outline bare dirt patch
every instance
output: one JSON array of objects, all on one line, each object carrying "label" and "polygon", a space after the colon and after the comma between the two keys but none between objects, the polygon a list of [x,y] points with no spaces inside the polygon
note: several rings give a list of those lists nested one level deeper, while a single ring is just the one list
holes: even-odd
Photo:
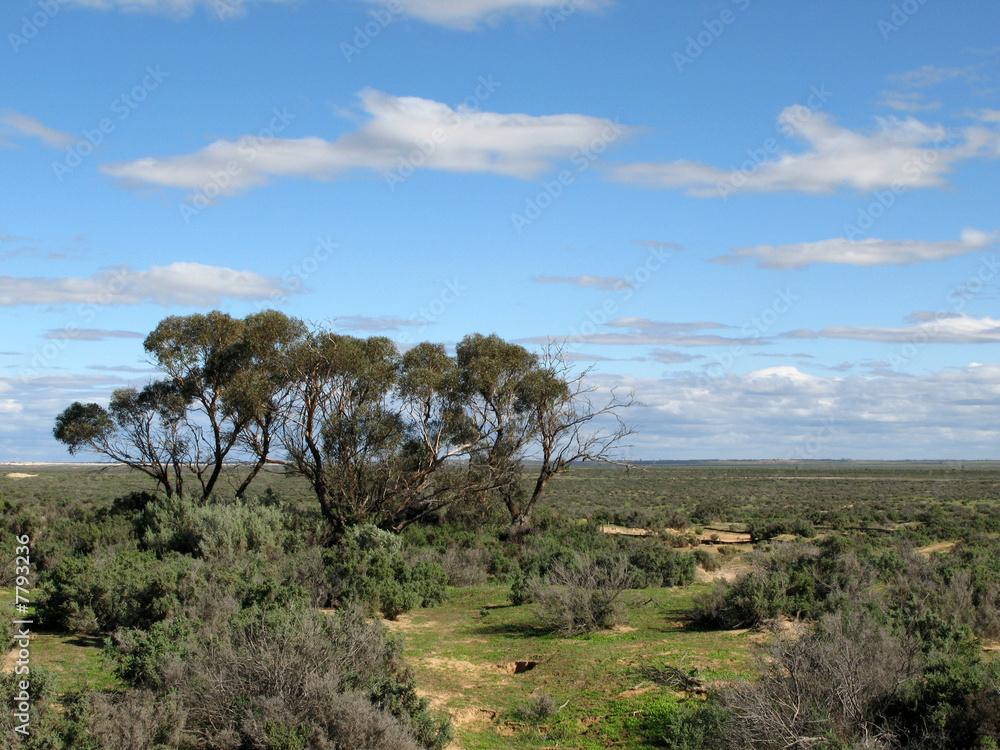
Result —
[{"label": "bare dirt patch", "polygon": [[504,674],[520,674],[534,669],[540,662],[532,660],[519,660],[516,661],[498,664],[492,667],[493,670]]},{"label": "bare dirt patch", "polygon": [[395,620],[381,619],[382,623],[391,631],[398,632],[405,632],[431,628],[435,625],[432,621],[420,622],[414,622],[411,615],[407,614],[402,614]]},{"label": "bare dirt patch", "polygon": [[601,531],[604,533],[616,535],[639,536],[646,536],[653,533],[646,529],[635,527],[626,527],[608,524],[601,527]]},{"label": "bare dirt patch", "polygon": [[15,670],[19,652],[19,648],[14,648],[4,656],[0,665],[0,673],[7,674],[12,674]]},{"label": "bare dirt patch", "polygon": [[658,690],[659,686],[651,682],[639,685],[634,688],[623,691],[614,696],[617,699],[630,698],[639,696],[654,690]]},{"label": "bare dirt patch", "polygon": [[445,671],[456,672],[471,674],[479,674],[488,670],[489,668],[464,660],[453,659],[446,657],[425,657],[418,660],[428,667]]},{"label": "bare dirt patch", "polygon": [[947,541],[945,542],[941,542],[919,548],[917,551],[922,554],[929,557],[933,553],[950,551],[955,546],[956,542],[952,541]]},{"label": "bare dirt patch", "polygon": [[15,479],[24,479],[28,478],[37,477],[37,474],[32,474],[20,472],[13,472],[5,474],[6,478]]}]

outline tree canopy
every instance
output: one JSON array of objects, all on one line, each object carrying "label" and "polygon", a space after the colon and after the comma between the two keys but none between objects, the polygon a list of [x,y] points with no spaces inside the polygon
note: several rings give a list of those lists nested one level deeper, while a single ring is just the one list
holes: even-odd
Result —
[{"label": "tree canopy", "polygon": [[[584,380],[589,371],[574,373],[557,347],[538,354],[494,335],[471,334],[462,339],[451,356],[442,344],[424,342],[402,352],[386,337],[360,338],[315,328],[271,309],[238,319],[221,312],[166,317],[143,342],[151,361],[165,376],[142,387],[116,390],[108,405],[74,403],[57,416],[53,435],[74,454],[87,449],[151,475],[167,495],[183,492],[185,478],[193,477],[203,500],[213,492],[227,462],[249,467],[237,492],[241,497],[263,467],[272,464],[306,477],[335,536],[356,524],[371,523],[396,531],[462,498],[504,505],[514,525],[526,523],[551,478],[580,460],[614,461],[631,429],[620,416],[634,401],[611,390],[601,405],[593,402],[598,389]],[[525,466],[531,457],[534,479],[525,486]]]}]

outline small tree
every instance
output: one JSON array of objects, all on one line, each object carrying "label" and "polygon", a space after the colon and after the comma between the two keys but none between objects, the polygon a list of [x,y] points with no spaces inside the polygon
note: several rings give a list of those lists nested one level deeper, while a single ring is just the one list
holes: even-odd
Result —
[{"label": "small tree", "polygon": [[188,407],[184,415],[188,453],[187,467],[197,478],[201,486],[201,494],[204,499],[211,494],[221,474],[226,458],[239,439],[249,420],[247,412],[233,408],[227,392],[247,364],[246,348],[243,344],[244,322],[221,312],[215,311],[208,314],[169,317],[162,320],[143,342],[152,360],[188,398]]},{"label": "small tree", "polygon": [[174,382],[157,381],[147,385],[140,391],[133,388],[124,388],[114,391],[107,409],[95,403],[83,404],[77,401],[57,416],[53,433],[57,440],[67,445],[71,455],[87,449],[145,473],[155,479],[168,496],[182,492],[184,477],[183,470],[188,458],[188,447],[182,426],[186,415],[186,398]]},{"label": "small tree", "polygon": [[[575,374],[561,349],[550,346],[545,351],[538,368],[531,373],[522,386],[522,398],[531,417],[531,427],[540,463],[531,492],[522,504],[516,504],[517,495],[508,495],[505,499],[514,526],[525,525],[549,481],[574,463],[584,461],[620,463],[615,454],[623,445],[623,441],[636,431],[621,419],[621,412],[636,404],[633,393],[622,396],[613,388],[602,406],[595,405],[591,398],[599,389],[584,382],[591,368]],[[610,427],[587,430],[594,421],[610,421]]]}]

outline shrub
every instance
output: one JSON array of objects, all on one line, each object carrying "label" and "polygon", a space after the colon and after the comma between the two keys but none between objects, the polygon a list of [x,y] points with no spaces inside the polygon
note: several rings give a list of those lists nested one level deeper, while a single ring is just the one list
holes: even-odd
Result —
[{"label": "shrub", "polygon": [[[828,616],[821,620],[815,632],[796,639],[778,636],[760,655],[758,666],[762,678],[751,682],[740,682],[722,692],[721,701],[731,718],[727,730],[732,747],[774,750],[813,744],[824,738],[830,747],[886,747],[885,742],[893,739],[892,727],[886,724],[881,709],[887,699],[920,673],[919,666],[907,644],[863,614],[855,612]],[[878,745],[856,744],[864,738],[881,738]]]},{"label": "shrub", "polygon": [[537,603],[536,613],[546,628],[563,635],[568,635],[610,628],[617,623],[619,615],[619,596],[633,585],[627,562],[623,557],[612,563],[598,563],[586,555],[576,555],[571,565],[560,561],[551,568],[546,580],[536,579],[532,587],[533,600]]},{"label": "shrub", "polygon": [[370,611],[378,611],[389,619],[396,619],[399,615],[416,607],[432,606],[443,600],[448,576],[439,563],[419,562],[411,566],[406,563],[401,552],[401,539],[396,535],[371,525],[360,525],[348,529],[340,546],[334,549],[324,551],[324,561],[333,590],[333,598],[340,603],[356,602]]},{"label": "shrub", "polygon": [[708,572],[715,571],[721,567],[718,557],[703,549],[697,549],[692,553],[699,567]]},{"label": "shrub", "polygon": [[164,618],[176,604],[179,590],[190,575],[191,560],[174,554],[159,561],[154,553],[132,550],[116,554],[113,550],[100,550],[89,556],[65,557],[54,570],[48,571],[40,577],[37,610],[40,621],[51,627],[86,632],[106,632],[119,627],[148,627],[153,623]]},{"label": "shrub", "polygon": [[540,690],[532,694],[531,698],[526,702],[515,708],[513,714],[515,718],[523,721],[536,722],[550,718],[556,714],[558,710],[555,700],[549,695],[543,691]]},{"label": "shrub", "polygon": [[138,530],[144,547],[162,555],[171,550],[199,557],[217,557],[256,552],[275,555],[283,550],[288,534],[283,515],[279,509],[265,500],[261,502],[254,500],[211,501],[203,504],[189,496],[174,495],[157,499],[147,504],[138,522]]},{"label": "shrub", "polygon": [[782,612],[786,604],[787,579],[780,573],[751,572],[731,583],[720,583],[711,591],[695,599],[692,621],[696,627],[726,629],[759,627],[765,620],[772,619]]}]

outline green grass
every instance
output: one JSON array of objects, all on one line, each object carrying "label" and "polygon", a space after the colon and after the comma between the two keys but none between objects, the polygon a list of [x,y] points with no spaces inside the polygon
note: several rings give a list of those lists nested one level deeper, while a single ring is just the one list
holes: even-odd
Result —
[{"label": "green grass", "polygon": [[[421,693],[431,699],[434,709],[446,710],[454,716],[457,745],[468,750],[496,748],[511,750],[546,747],[603,748],[641,748],[641,738],[626,736],[620,714],[637,712],[664,699],[665,691],[629,672],[641,663],[658,662],[699,668],[707,680],[731,679],[746,671],[748,638],[743,634],[690,631],[679,620],[690,608],[692,594],[707,587],[698,585],[683,589],[648,589],[627,592],[624,625],[610,632],[583,637],[557,637],[541,629],[530,605],[509,606],[506,588],[493,586],[450,590],[447,602],[436,608],[414,611],[389,627],[405,636],[406,653]],[[517,712],[537,691],[547,693],[561,709],[553,718],[525,722]],[[504,673],[497,665],[534,660],[538,665],[519,674]]]},{"label": "green grass", "polygon": [[[88,688],[106,690],[119,688],[120,684],[111,672],[110,666],[103,657],[103,642],[102,638],[85,635],[39,631],[32,627],[32,635],[30,643],[30,666],[40,666],[51,670],[56,676],[55,691],[60,694]],[[9,612],[13,620],[14,591],[10,589],[0,589],[0,614],[6,616]],[[3,654],[7,654],[14,644],[8,640],[3,646]],[[33,619],[33,611],[25,615],[19,615],[18,619]]]}]

